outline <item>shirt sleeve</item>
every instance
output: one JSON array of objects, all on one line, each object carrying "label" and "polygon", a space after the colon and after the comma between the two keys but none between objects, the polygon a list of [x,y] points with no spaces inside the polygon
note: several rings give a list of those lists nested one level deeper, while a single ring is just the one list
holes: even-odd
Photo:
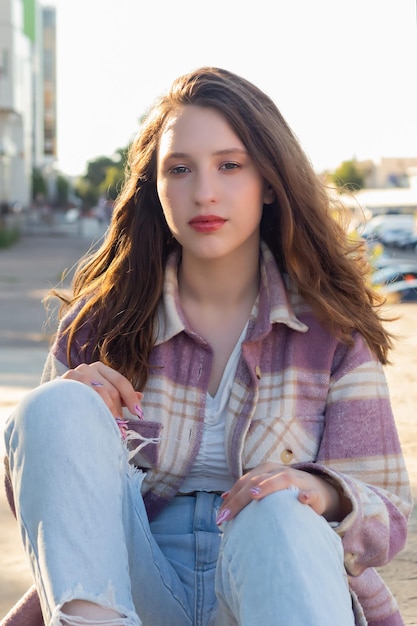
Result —
[{"label": "shirt sleeve", "polygon": [[358,576],[368,567],[378,567],[387,563],[404,547],[407,535],[407,525],[412,506],[409,480],[392,411],[388,386],[382,366],[372,354],[361,337],[357,336],[353,347],[348,350],[341,348],[342,356],[336,355],[337,365],[332,374],[325,412],[325,426],[317,458],[315,464],[299,464],[299,469],[325,474],[330,482],[335,482],[352,504],[352,512],[334,528],[342,538],[345,555],[345,565],[349,574]]},{"label": "shirt sleeve", "polygon": [[61,362],[56,358],[51,350],[48,355],[44,366],[41,378],[41,384],[52,380],[62,375],[69,369],[68,366]]},{"label": "shirt sleeve", "polygon": [[[68,336],[65,331],[78,312],[80,304],[72,309],[61,319],[58,327],[54,342],[48,355],[46,360],[41,378],[41,383],[47,382],[55,378],[63,375],[69,368],[67,352],[68,342]],[[76,367],[83,362],[87,362],[90,355],[85,353],[83,346],[87,341],[89,335],[90,325],[86,322],[77,333],[71,347],[71,359],[72,367]]]}]

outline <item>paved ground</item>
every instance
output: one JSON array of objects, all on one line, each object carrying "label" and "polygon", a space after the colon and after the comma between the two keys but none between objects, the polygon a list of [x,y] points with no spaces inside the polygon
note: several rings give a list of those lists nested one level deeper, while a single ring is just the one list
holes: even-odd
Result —
[{"label": "paved ground", "polygon": [[[42,300],[49,288],[56,285],[61,280],[63,273],[70,272],[63,285],[67,285],[74,264],[89,248],[94,237],[92,231],[86,236],[78,236],[68,228],[67,234],[57,231],[51,235],[24,236],[12,249],[0,250],[0,432],[13,407],[24,393],[38,384],[48,349],[49,341],[54,324],[47,322],[48,316]],[[4,494],[4,489],[0,489],[0,620],[32,583],[15,522],[8,508]],[[0,436],[0,480],[3,485],[3,473],[4,442]],[[51,315],[53,320],[57,320],[52,306]]]},{"label": "paved ground", "polygon": [[[10,250],[0,250],[0,431],[12,408],[23,394],[38,383],[48,348],[48,343],[54,324],[46,324],[46,313],[41,301],[48,289],[59,281],[63,272],[71,269],[79,258],[90,246],[95,232],[90,228],[88,233],[68,234],[25,236]],[[417,502],[417,421],[416,417],[417,395],[416,375],[417,367],[417,335],[415,331],[417,315],[417,304],[393,306],[391,312],[402,316],[393,325],[393,329],[400,337],[393,356],[394,364],[386,368],[397,424],[413,486],[414,496]],[[0,488],[0,620],[32,582],[18,535],[17,528]],[[381,573],[394,592],[401,607],[406,626],[417,626],[417,510],[415,510],[410,525],[409,539],[406,548],[390,565],[383,569]],[[0,439],[0,459],[4,452],[3,443]],[[0,481],[4,477],[0,467]]]}]

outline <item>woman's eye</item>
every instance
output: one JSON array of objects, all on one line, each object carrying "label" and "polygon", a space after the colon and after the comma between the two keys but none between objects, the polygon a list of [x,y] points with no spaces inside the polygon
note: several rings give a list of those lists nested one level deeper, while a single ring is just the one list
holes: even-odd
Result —
[{"label": "woman's eye", "polygon": [[188,167],[184,166],[176,166],[169,169],[169,172],[175,174],[182,174],[190,171]]},{"label": "woman's eye", "polygon": [[222,164],[221,169],[230,170],[239,168],[240,166],[239,164],[232,162],[229,162]]}]

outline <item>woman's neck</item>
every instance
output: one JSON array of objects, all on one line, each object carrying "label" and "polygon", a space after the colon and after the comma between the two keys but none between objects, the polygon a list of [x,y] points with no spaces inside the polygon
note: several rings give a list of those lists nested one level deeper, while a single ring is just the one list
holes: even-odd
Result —
[{"label": "woman's neck", "polygon": [[182,259],[178,274],[179,292],[182,303],[192,301],[195,305],[220,307],[225,309],[237,306],[249,300],[253,303],[258,293],[259,283],[259,248],[251,254],[246,249],[244,254],[237,254],[219,259],[203,259],[189,256],[183,251]]},{"label": "woman's neck", "polygon": [[226,364],[248,320],[259,289],[259,247],[251,252],[246,249],[242,255],[235,254],[231,257],[213,260],[196,259],[184,254],[178,275],[180,300],[183,310],[192,329],[208,342],[213,352],[213,358],[208,385],[208,392],[214,396],[222,378]]}]

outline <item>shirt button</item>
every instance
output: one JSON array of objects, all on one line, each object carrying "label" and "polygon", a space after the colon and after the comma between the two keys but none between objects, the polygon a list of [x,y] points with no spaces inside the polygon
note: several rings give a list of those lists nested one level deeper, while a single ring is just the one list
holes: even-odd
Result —
[{"label": "shirt button", "polygon": [[280,457],[283,464],[289,464],[293,458],[293,453],[292,451],[288,449],[284,449],[281,453]]}]

